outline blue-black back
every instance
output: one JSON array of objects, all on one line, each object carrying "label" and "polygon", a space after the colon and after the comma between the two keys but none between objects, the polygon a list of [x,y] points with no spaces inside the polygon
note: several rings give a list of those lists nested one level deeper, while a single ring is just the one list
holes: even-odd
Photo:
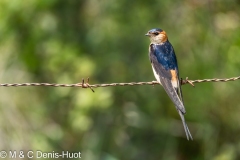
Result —
[{"label": "blue-black back", "polygon": [[151,47],[152,53],[155,57],[156,56],[158,62],[163,65],[163,67],[167,70],[173,70],[177,69],[178,70],[176,55],[175,56],[174,50],[170,42],[168,41],[167,40],[164,44],[160,45],[152,44]]}]

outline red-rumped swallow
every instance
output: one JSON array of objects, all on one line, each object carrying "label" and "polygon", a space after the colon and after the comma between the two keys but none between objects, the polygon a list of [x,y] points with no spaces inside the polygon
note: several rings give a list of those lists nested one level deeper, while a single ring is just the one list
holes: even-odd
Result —
[{"label": "red-rumped swallow", "polygon": [[184,117],[184,115],[186,112],[183,102],[180,80],[179,79],[179,74],[177,61],[175,53],[173,48],[171,44],[168,40],[168,38],[166,32],[161,29],[152,29],[145,35],[149,37],[151,42],[149,48],[149,56],[153,71],[154,75],[157,80],[163,87],[164,88],[168,95],[175,105],[178,112],[182,120],[182,121],[187,138],[189,141],[189,136],[193,141],[193,139],[186,123]]}]

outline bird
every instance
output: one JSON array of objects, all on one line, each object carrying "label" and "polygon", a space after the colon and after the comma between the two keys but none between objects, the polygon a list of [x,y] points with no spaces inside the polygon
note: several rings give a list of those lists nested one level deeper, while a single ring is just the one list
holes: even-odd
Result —
[{"label": "bird", "polygon": [[184,105],[181,87],[181,83],[179,77],[179,72],[178,67],[177,60],[173,46],[171,44],[168,39],[167,33],[163,30],[158,28],[156,28],[149,30],[145,35],[149,37],[151,42],[149,48],[149,57],[154,75],[157,81],[161,84],[168,95],[174,104],[181,118],[186,135],[188,141],[190,137],[190,139],[193,140],[192,136],[188,127],[185,121],[184,114],[186,114],[186,111]]}]

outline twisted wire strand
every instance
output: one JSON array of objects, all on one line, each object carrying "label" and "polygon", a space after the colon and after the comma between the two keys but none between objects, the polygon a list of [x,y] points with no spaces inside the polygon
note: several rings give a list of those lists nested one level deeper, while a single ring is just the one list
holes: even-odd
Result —
[{"label": "twisted wire strand", "polygon": [[[136,82],[122,83],[118,83],[100,84],[89,84],[89,78],[88,78],[86,83],[85,83],[83,78],[82,83],[68,84],[64,84],[46,83],[10,83],[0,84],[0,87],[11,87],[30,86],[39,86],[58,87],[73,87],[90,88],[93,92],[95,91],[91,88],[105,87],[114,86],[126,86],[145,85],[156,85],[160,84],[156,81],[148,82]],[[187,84],[188,83],[194,86],[193,84],[195,83],[210,82],[222,82],[235,81],[240,79],[240,76],[236,77],[229,78],[221,79],[216,78],[212,79],[193,80],[188,80],[188,78],[185,78],[187,79],[181,81],[181,85]]]}]

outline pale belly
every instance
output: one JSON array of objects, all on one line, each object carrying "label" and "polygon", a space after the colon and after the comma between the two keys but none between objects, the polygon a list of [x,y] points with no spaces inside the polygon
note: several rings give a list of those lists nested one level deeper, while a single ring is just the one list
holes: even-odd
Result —
[{"label": "pale belly", "polygon": [[155,77],[157,81],[161,84],[159,75],[157,74],[153,66],[152,65],[152,69]]}]

